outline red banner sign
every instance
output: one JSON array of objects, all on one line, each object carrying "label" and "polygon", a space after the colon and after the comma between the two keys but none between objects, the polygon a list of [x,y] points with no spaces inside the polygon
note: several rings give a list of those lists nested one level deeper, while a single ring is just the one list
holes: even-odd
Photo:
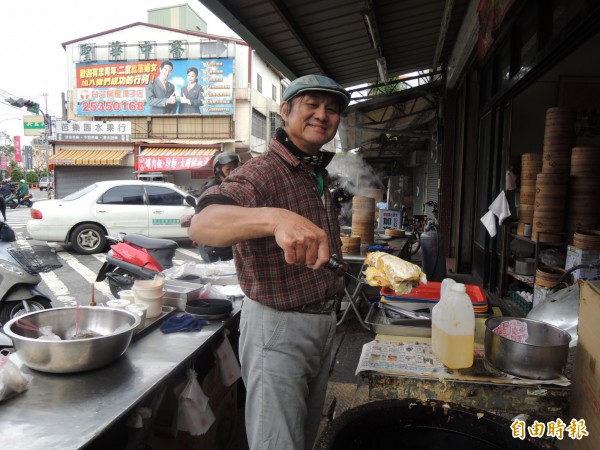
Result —
[{"label": "red banner sign", "polygon": [[21,156],[21,145],[20,136],[15,136],[14,139],[15,160],[15,162],[20,162],[22,161]]},{"label": "red banner sign", "polygon": [[140,172],[167,171],[198,169],[205,166],[210,162],[212,155],[206,155],[202,156],[138,156],[138,166],[137,170]]}]

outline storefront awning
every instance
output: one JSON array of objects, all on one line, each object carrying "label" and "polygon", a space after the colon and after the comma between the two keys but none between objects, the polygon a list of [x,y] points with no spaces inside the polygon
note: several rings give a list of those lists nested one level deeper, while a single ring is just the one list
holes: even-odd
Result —
[{"label": "storefront awning", "polygon": [[53,166],[66,165],[83,165],[94,166],[107,165],[111,166],[122,165],[124,159],[127,155],[131,154],[131,150],[97,150],[65,149],[50,157],[48,163]]},{"label": "storefront awning", "polygon": [[214,155],[222,149],[220,147],[200,148],[172,148],[150,147],[144,149],[137,158],[137,171],[142,172],[171,171],[199,169],[209,164]]}]

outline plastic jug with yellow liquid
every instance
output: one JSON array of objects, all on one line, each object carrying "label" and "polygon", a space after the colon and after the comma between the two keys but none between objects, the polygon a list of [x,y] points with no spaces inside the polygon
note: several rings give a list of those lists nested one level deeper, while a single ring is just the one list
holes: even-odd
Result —
[{"label": "plastic jug with yellow liquid", "polygon": [[442,289],[440,301],[434,307],[432,311],[432,349],[435,356],[447,367],[451,369],[467,368],[473,366],[475,322],[474,309],[470,298],[466,293],[464,284],[450,282],[447,290]]}]

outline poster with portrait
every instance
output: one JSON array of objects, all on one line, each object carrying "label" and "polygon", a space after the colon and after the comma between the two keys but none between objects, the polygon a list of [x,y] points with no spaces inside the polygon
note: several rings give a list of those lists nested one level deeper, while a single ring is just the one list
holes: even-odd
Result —
[{"label": "poster with portrait", "polygon": [[214,58],[208,59],[133,61],[81,63],[76,64],[77,100],[77,115],[91,115],[95,116],[112,115],[166,115],[170,114],[191,115],[233,115],[233,58]]}]

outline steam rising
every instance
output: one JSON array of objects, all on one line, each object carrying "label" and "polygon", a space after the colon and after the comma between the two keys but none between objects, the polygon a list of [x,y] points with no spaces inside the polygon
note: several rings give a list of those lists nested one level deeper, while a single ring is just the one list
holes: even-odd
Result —
[{"label": "steam rising", "polygon": [[[339,177],[339,187],[343,187],[346,192],[353,196],[365,196],[372,197],[374,189],[386,189],[380,176],[366,163],[360,155],[350,152],[337,153],[327,168],[330,174]],[[347,201],[342,203],[339,217],[341,226],[350,226],[352,215],[352,201]]]},{"label": "steam rising", "polygon": [[342,153],[337,153],[327,168],[330,174],[338,175],[343,178],[349,181],[347,189],[352,195],[359,196],[363,196],[368,192],[367,189],[385,189],[383,182],[379,175],[374,171],[372,167],[365,163],[360,155],[350,152],[344,152]]}]

